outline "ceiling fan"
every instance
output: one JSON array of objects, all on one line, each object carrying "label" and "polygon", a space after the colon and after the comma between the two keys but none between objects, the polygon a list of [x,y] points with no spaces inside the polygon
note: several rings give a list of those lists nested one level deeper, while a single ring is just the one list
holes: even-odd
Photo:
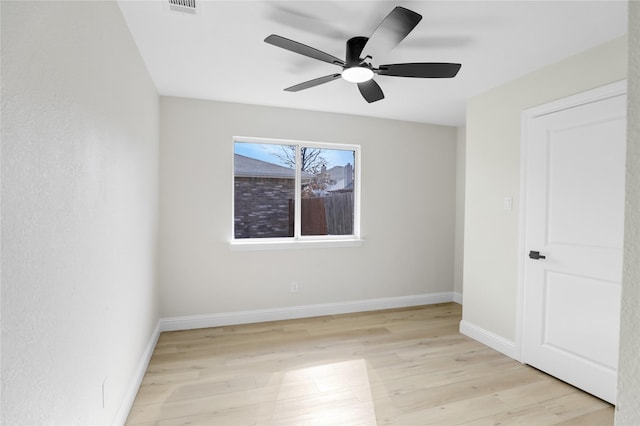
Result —
[{"label": "ceiling fan", "polygon": [[361,57],[366,50],[382,51],[389,50],[397,45],[415,28],[422,18],[420,14],[402,7],[395,7],[381,22],[370,37],[357,36],[350,39],[346,42],[346,57],[344,61],[334,56],[298,42],[273,34],[265,38],[265,42],[284,49],[315,59],[342,67],[342,71],[307,81],[284,89],[286,91],[295,92],[333,81],[341,77],[347,81],[357,83],[360,92],[366,101],[371,103],[385,98],[381,88],[373,79],[375,74],[389,76],[423,78],[454,78],[462,65],[457,63],[407,63],[380,65],[376,67],[372,65],[372,56],[368,55]]}]

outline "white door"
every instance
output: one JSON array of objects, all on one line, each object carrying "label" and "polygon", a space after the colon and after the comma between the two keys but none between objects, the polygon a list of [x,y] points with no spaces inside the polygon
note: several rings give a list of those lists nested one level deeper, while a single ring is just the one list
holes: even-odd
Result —
[{"label": "white door", "polygon": [[583,96],[576,104],[548,113],[530,114],[525,123],[526,173],[525,242],[522,356],[524,362],[614,404],[616,395],[623,237],[625,161],[626,141],[626,96],[619,86],[616,94],[597,92],[605,99],[585,101]]}]

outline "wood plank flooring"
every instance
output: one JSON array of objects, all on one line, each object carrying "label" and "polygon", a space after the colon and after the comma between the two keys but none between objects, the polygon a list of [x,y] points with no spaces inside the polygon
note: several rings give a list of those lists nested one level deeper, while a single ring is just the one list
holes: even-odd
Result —
[{"label": "wood plank flooring", "polygon": [[460,334],[461,307],[453,303],[410,308],[235,326],[162,333],[128,419],[128,425],[309,425],[347,425],[351,426],[390,425],[583,425],[604,426],[613,424],[614,407],[532,368],[519,363]]}]

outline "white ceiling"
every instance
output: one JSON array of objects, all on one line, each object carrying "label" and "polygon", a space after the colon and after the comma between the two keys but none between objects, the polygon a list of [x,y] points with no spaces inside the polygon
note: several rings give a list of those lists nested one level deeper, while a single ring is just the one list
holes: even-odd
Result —
[{"label": "white ceiling", "polygon": [[[470,97],[542,67],[621,35],[627,33],[627,5],[626,1],[405,1],[214,1],[196,0],[197,14],[170,11],[167,0],[138,1],[120,0],[119,5],[160,95],[176,96],[334,112],[447,125],[462,125],[465,121],[466,100]],[[296,93],[284,92],[284,88],[311,79],[340,71],[339,67],[295,54],[262,42],[267,35],[277,34],[316,48],[340,58],[345,58],[345,41],[352,36],[369,36],[384,17],[398,4],[424,15],[423,19],[402,43],[381,58],[373,58],[374,65],[408,62],[460,62],[463,67],[454,79],[422,79],[375,76],[387,97],[370,105],[362,98],[356,86],[341,79]]]}]

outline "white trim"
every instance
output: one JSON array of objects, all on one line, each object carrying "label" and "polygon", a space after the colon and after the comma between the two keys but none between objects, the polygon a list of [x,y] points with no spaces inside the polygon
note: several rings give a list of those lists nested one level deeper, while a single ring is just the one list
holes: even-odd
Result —
[{"label": "white trim", "polygon": [[516,350],[516,359],[522,362],[522,339],[524,323],[524,300],[525,262],[526,243],[525,239],[526,223],[526,211],[527,207],[526,202],[527,166],[527,157],[528,123],[534,117],[531,110],[526,110],[522,113],[521,124],[520,163],[519,221],[518,242],[518,271],[516,295],[516,334],[515,338]]},{"label": "white trim", "polygon": [[138,365],[131,379],[125,396],[121,402],[115,418],[111,424],[117,426],[124,425],[130,412],[145,374],[160,335],[160,322],[158,322],[153,330],[146,347],[138,363]]},{"label": "white trim", "polygon": [[[333,247],[346,246],[354,246],[361,245],[361,222],[360,218],[361,210],[361,145],[355,144],[294,140],[237,136],[233,136],[231,187],[231,235],[230,244],[233,251],[236,244],[240,250],[260,250],[273,248],[277,249],[286,248],[290,249],[306,247],[331,247],[325,244],[315,246],[306,240],[332,242],[344,239],[348,242],[339,244]],[[262,239],[258,238],[236,239],[234,235],[235,219],[235,173],[234,168],[236,143],[266,144],[277,145],[292,145],[296,147],[295,154],[296,165],[300,163],[300,148],[304,146],[322,149],[352,151],[354,155],[354,170],[355,174],[353,191],[354,201],[353,234],[344,236],[301,236],[301,203],[294,202],[294,238]],[[301,200],[301,170],[295,166],[295,200]],[[280,239],[284,240],[288,247],[275,242]],[[354,241],[360,243],[354,245]]]},{"label": "white trim", "polygon": [[453,295],[453,301],[458,304],[463,305],[463,294],[458,292],[454,292]]},{"label": "white trim", "polygon": [[[302,212],[301,214],[302,206],[302,177],[301,164],[301,144],[297,143],[295,146],[295,170],[294,193],[294,231],[293,235],[298,239],[302,234]],[[234,144],[234,152],[235,150],[235,143],[237,143],[237,138]],[[282,145],[283,141],[279,144]]]},{"label": "white trim", "polygon": [[359,148],[361,145],[346,143],[329,142],[321,141],[316,141],[297,139],[275,138],[255,137],[237,135],[233,137],[234,142],[256,143],[278,145],[286,144],[293,145],[301,145],[312,146],[320,148],[339,149],[344,149]]},{"label": "white trim", "polygon": [[527,166],[528,128],[532,119],[582,105],[625,94],[627,90],[627,80],[625,79],[558,100],[543,104],[523,111],[521,117],[520,167],[520,206],[519,241],[517,297],[515,356],[512,357],[523,362],[522,345],[526,301],[524,295],[525,281],[526,251],[526,220],[527,176],[526,172]]},{"label": "white trim", "polygon": [[477,341],[511,358],[516,359],[518,353],[515,342],[509,340],[497,335],[469,322],[462,320],[460,323],[459,329],[460,333]]},{"label": "white trim", "polygon": [[364,240],[360,239],[330,239],[319,240],[317,239],[299,240],[287,239],[283,240],[269,239],[264,239],[267,241],[260,241],[255,239],[251,239],[247,241],[238,240],[234,240],[229,243],[229,248],[233,251],[271,250],[284,249],[317,248],[355,247],[363,245]]},{"label": "white trim", "polygon": [[247,311],[164,318],[160,320],[160,331],[174,331],[262,322],[340,314],[389,309],[451,302],[455,300],[453,292],[438,293],[364,300],[288,307]]},{"label": "white trim", "polygon": [[522,114],[523,119],[535,118],[594,102],[617,96],[626,94],[627,90],[627,80],[625,79],[589,90],[557,100],[524,110]]}]

